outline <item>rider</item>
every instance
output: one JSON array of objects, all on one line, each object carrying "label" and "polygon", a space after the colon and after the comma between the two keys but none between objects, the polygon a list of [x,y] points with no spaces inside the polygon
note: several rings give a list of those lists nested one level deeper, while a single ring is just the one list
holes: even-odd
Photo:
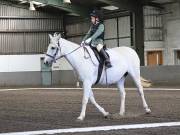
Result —
[{"label": "rider", "polygon": [[98,10],[94,10],[90,13],[91,21],[92,24],[87,34],[86,35],[83,39],[82,43],[80,44],[87,44],[94,48],[96,48],[99,53],[103,58],[105,60],[105,64],[106,68],[108,68],[112,67],[111,62],[110,64],[110,59],[107,53],[104,48],[104,29],[105,31],[104,25],[102,21],[102,15],[100,11]]}]

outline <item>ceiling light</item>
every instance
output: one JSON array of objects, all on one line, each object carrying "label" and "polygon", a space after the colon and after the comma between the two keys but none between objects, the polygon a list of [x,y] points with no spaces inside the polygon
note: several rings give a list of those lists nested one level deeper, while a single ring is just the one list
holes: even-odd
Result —
[{"label": "ceiling light", "polygon": [[44,3],[39,2],[35,1],[33,1],[33,4],[37,6],[38,7],[43,7],[47,5]]},{"label": "ceiling light", "polygon": [[119,7],[113,6],[106,6],[101,8],[104,8],[102,9],[111,10],[115,10],[119,9]]},{"label": "ceiling light", "polygon": [[70,5],[71,1],[69,0],[63,0],[63,3],[69,3]]},{"label": "ceiling light", "polygon": [[25,0],[17,0],[22,4],[27,3],[27,1]]},{"label": "ceiling light", "polygon": [[34,2],[32,1],[30,1],[30,5],[29,10],[34,11],[36,10],[34,6]]},{"label": "ceiling light", "polygon": [[69,13],[66,15],[73,16],[81,16],[79,14],[73,13]]},{"label": "ceiling light", "polygon": [[38,6],[43,4],[44,3],[33,1],[32,0],[33,4],[38,5]]}]

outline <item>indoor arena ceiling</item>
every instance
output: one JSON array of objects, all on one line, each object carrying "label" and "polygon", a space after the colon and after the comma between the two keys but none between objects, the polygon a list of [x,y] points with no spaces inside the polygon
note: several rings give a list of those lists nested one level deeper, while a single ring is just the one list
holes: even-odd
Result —
[{"label": "indoor arena ceiling", "polygon": [[[180,0],[135,0],[137,1],[133,0],[70,0],[71,3],[67,3],[68,0],[6,0],[6,2],[8,1],[14,4],[16,4],[20,6],[23,5],[29,6],[30,1],[31,1],[35,2],[33,4],[37,10],[38,8],[43,9],[56,10],[69,14],[74,15],[78,15],[85,16],[89,11],[90,10],[95,7],[100,8],[104,7],[106,10],[110,10],[121,9],[133,2],[140,2],[145,5],[152,5],[159,6],[163,4],[175,2]],[[4,1],[2,0],[0,0],[0,1]],[[132,6],[134,5],[132,4],[131,4]]]}]

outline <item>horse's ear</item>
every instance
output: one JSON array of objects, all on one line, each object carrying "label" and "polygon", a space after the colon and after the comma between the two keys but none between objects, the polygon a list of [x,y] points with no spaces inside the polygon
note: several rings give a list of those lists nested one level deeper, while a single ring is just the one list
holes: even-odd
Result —
[{"label": "horse's ear", "polygon": [[61,37],[61,34],[60,33],[57,35],[58,39],[62,38]]},{"label": "horse's ear", "polygon": [[50,34],[49,33],[49,37],[51,40],[53,36]]}]

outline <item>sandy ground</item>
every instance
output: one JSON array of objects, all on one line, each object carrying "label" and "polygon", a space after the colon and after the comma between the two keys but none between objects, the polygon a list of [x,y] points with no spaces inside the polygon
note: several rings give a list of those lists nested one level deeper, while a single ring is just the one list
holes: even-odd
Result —
[{"label": "sandy ground", "polygon": [[[102,116],[93,105],[89,103],[87,108],[86,119],[82,122],[77,122],[76,119],[79,115],[81,107],[82,94],[82,90],[36,90],[18,91],[6,91],[0,92],[0,133],[30,131],[38,130],[57,129],[67,128],[86,127],[104,126],[117,125],[134,124],[145,123],[168,122],[180,121],[180,91],[149,91],[151,90],[145,91],[145,96],[150,107],[152,111],[152,114],[146,116],[142,104],[142,103],[137,91],[127,91],[126,106],[126,115],[123,117],[114,117],[119,111],[120,100],[118,91],[112,90],[94,90],[95,95],[97,102],[105,108],[105,110],[110,112],[111,116],[107,119]],[[79,133],[66,133],[73,135],[129,135],[133,134],[134,135],[180,135],[180,127],[162,127],[160,128],[137,129],[131,130],[120,130],[99,132]]]}]

